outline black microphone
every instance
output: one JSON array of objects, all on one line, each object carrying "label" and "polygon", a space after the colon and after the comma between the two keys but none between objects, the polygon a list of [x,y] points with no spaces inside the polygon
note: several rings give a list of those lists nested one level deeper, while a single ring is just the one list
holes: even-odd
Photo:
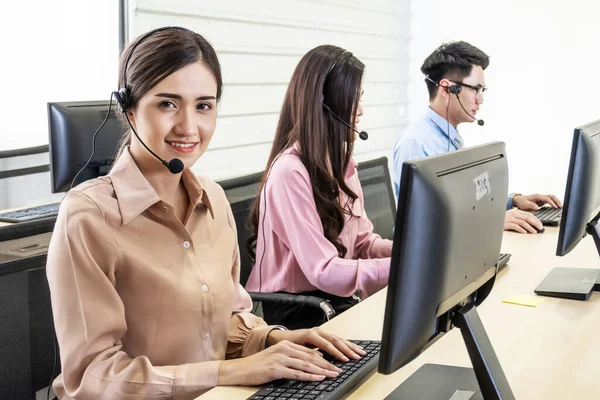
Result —
[{"label": "black microphone", "polygon": [[184,169],[184,165],[182,161],[178,158],[174,158],[169,162],[161,158],[150,149],[141,139],[132,125],[128,117],[126,112],[124,112],[125,117],[131,129],[137,138],[144,147],[156,158],[173,174],[181,173]]},{"label": "black microphone", "polygon": [[460,94],[456,93],[455,94],[459,103],[461,107],[465,113],[476,121],[479,126],[484,126],[484,120],[480,119],[478,119],[469,113],[467,111],[462,104],[460,100],[459,95]]},{"label": "black microphone", "polygon": [[348,127],[353,131],[357,133],[361,140],[367,140],[368,138],[368,133],[365,131],[360,131],[360,132],[353,127],[345,121],[343,120],[334,113],[327,105],[323,103],[323,106],[339,121],[343,124]]}]

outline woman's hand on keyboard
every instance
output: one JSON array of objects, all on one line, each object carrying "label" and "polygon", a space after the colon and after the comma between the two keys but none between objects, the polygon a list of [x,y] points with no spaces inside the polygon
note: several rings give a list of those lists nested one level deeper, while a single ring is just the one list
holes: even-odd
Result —
[{"label": "woman's hand on keyboard", "polygon": [[341,361],[347,361],[350,359],[357,359],[366,354],[365,351],[355,344],[337,336],[329,333],[317,327],[318,328],[293,330],[273,330],[269,335],[269,343],[276,343],[282,340],[287,340],[294,343],[305,346],[318,348],[330,354]]},{"label": "woman's hand on keyboard", "polygon": [[[341,370],[325,360],[319,352],[287,340],[283,340],[258,353],[248,357],[222,361],[219,368],[218,385],[258,385],[279,379],[291,379],[303,381],[320,381],[326,378],[334,378],[338,376]],[[269,336],[269,342],[275,342]]]}]

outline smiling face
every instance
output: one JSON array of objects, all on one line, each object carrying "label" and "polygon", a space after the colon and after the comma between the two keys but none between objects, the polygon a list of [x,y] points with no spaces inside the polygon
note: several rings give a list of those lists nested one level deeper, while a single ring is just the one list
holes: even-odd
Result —
[{"label": "smiling face", "polygon": [[[174,158],[180,159],[188,170],[201,156],[208,146],[216,128],[217,83],[213,75],[203,62],[199,61],[182,68],[169,75],[157,84],[141,97],[136,107],[128,115],[134,128],[145,144],[160,157],[168,162]],[[168,172],[143,146],[137,139],[132,137],[130,152],[140,167],[146,170],[162,169]]]}]

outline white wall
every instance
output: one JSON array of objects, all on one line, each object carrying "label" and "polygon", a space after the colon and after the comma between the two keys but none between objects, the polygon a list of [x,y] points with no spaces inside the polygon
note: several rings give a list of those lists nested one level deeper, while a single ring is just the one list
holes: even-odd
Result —
[{"label": "white wall", "polygon": [[427,104],[427,93],[419,69],[425,57],[444,41],[465,40],[479,47],[492,57],[486,73],[486,82],[489,90],[478,116],[485,120],[485,127],[480,127],[475,124],[461,125],[459,129],[463,135],[468,146],[495,140],[506,142],[510,171],[509,190],[523,192],[553,192],[563,198],[573,131],[574,127],[600,118],[598,67],[600,59],[599,3],[581,0],[565,2],[534,0],[506,0],[502,1],[482,0],[420,0],[412,2],[410,83],[409,88],[409,115],[411,120],[420,116]]},{"label": "white wall", "polygon": [[[2,97],[0,108],[0,151],[44,145],[48,145],[47,102],[107,99],[116,86],[119,50],[118,43],[118,4],[116,0],[89,1],[69,0],[29,0],[4,2],[0,15],[0,70]],[[0,209],[24,206],[59,200],[62,194],[51,194],[50,174],[46,172],[0,180]],[[0,160],[1,171],[49,164],[48,153]]]},{"label": "white wall", "polygon": [[208,150],[193,168],[198,173],[206,174],[217,180],[242,175],[261,170],[265,167],[285,91],[295,67],[302,56],[310,49],[322,44],[334,44],[350,50],[366,64],[363,103],[365,111],[360,128],[369,131],[369,141],[357,143],[355,153],[358,160],[370,159],[384,155],[388,157],[396,135],[406,124],[405,111],[407,103],[409,21],[409,1],[377,0],[366,2],[358,0],[253,0],[225,0],[208,4],[190,0],[165,1],[155,0],[138,0],[130,3],[131,19],[131,38],[156,27],[167,25],[180,25],[195,30],[207,38],[215,47],[222,65],[224,81],[224,90],[218,118],[217,130]]},{"label": "white wall", "polygon": [[107,99],[116,86],[118,53],[118,5],[116,0],[106,1],[54,0],[28,0],[24,1],[10,1],[10,6],[4,5],[0,14],[0,71],[2,91],[2,104],[0,108],[0,151],[48,144],[48,135],[46,102]]}]

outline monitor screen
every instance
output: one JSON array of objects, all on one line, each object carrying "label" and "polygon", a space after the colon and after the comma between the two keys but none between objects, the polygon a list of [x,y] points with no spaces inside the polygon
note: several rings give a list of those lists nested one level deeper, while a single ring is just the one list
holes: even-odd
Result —
[{"label": "monitor screen", "polygon": [[596,215],[600,206],[600,120],[576,128],[574,132],[562,214],[556,255],[561,256],[568,254],[586,234],[586,228],[588,224]]},{"label": "monitor screen", "polygon": [[[92,137],[104,120],[109,109],[109,101],[87,101],[85,102],[70,102],[48,103],[49,148],[52,192],[65,192],[70,189],[72,180],[88,160],[92,152]],[[85,170],[81,172],[74,186],[84,181],[107,174],[118,147],[122,135],[126,131],[116,116],[117,104],[113,103],[106,123],[97,135],[94,156]]]},{"label": "monitor screen", "polygon": [[497,142],[437,156],[403,163],[400,193],[399,194],[379,367],[379,372],[386,374],[391,373],[411,361],[452,327],[452,313],[468,303],[478,306],[489,293],[493,284],[502,240],[508,185],[508,177],[504,143]]}]

